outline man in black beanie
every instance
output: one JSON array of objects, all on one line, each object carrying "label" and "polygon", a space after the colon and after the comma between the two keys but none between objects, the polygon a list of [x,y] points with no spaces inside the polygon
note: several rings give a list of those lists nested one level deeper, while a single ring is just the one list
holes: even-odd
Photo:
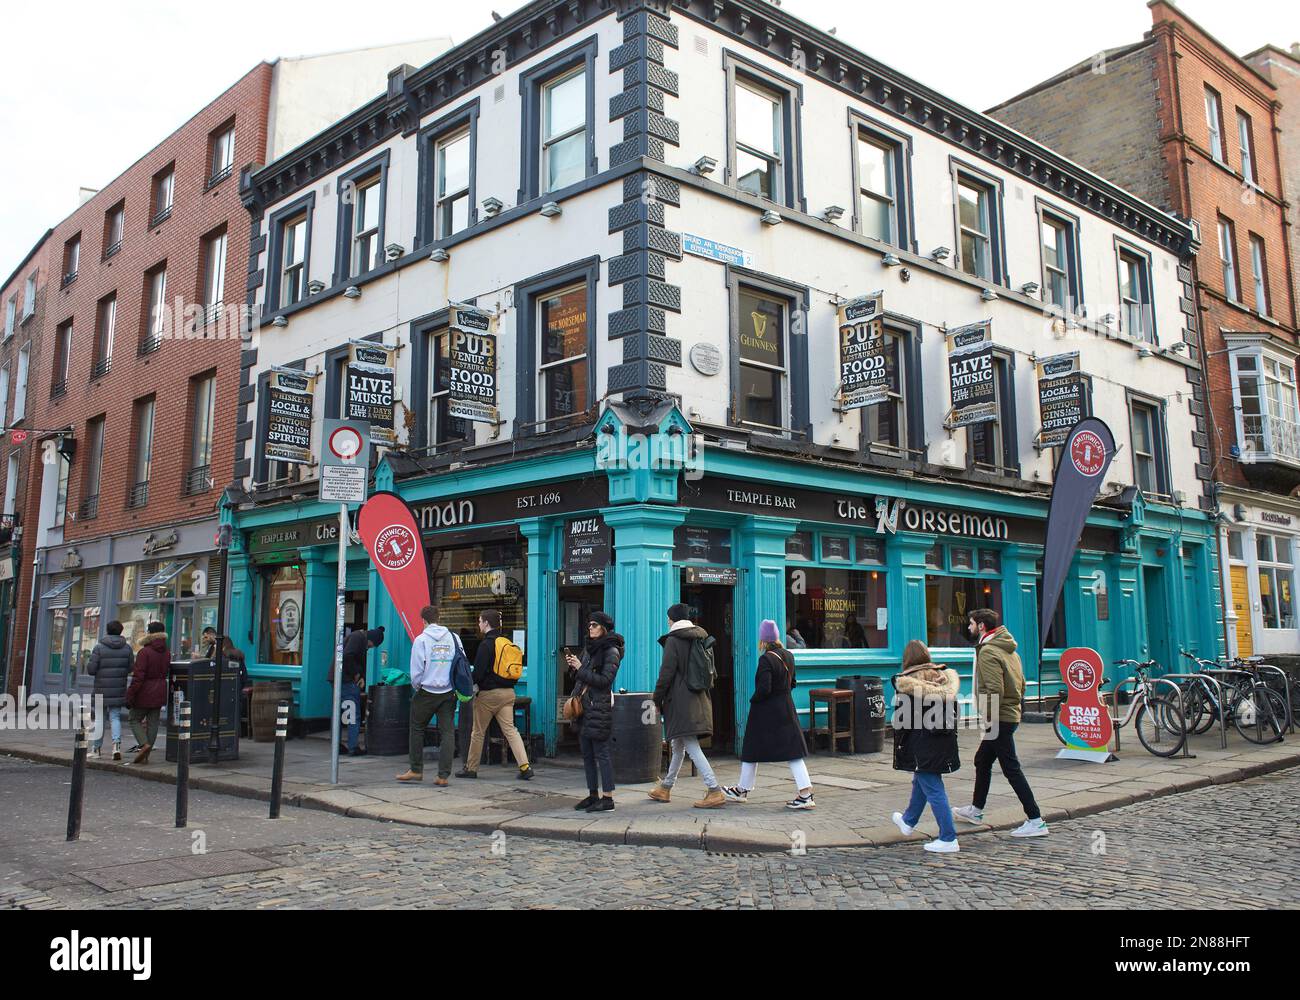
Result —
[{"label": "man in black beanie", "polygon": [[353,756],[364,755],[359,745],[359,732],[361,717],[362,693],[365,681],[367,651],[381,645],[384,639],[384,627],[369,630],[359,629],[352,632],[345,641],[342,662],[342,682],[340,702],[343,722],[347,724],[348,735],[347,745],[340,747],[341,754],[349,753]]}]

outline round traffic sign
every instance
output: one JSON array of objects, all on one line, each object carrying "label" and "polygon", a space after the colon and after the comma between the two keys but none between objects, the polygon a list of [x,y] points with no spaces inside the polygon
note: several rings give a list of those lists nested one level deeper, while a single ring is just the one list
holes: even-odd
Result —
[{"label": "round traffic sign", "polygon": [[338,427],[329,437],[328,445],[332,453],[337,457],[346,461],[354,459],[361,452],[363,444],[362,437],[354,427]]}]

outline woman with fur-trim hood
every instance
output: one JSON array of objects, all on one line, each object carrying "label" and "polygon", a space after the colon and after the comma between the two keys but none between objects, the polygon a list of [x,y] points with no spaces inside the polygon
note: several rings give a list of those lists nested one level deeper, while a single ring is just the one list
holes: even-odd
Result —
[{"label": "woman with fur-trim hood", "polygon": [[924,845],[927,852],[956,853],[959,849],[952,813],[941,775],[957,771],[960,766],[957,732],[957,702],[960,680],[956,671],[931,662],[928,647],[917,639],[905,647],[901,673],[892,679],[896,690],[894,721],[894,769],[913,772],[911,801],[905,811],[892,813],[892,820],[906,836],[913,833],[928,802],[939,825],[939,839]]}]

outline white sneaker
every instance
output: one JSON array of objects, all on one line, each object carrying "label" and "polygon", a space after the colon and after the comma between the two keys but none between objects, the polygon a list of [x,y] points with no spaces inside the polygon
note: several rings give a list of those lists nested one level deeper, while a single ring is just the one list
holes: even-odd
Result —
[{"label": "white sneaker", "polygon": [[1022,838],[1048,836],[1049,832],[1048,826],[1044,820],[1039,818],[1027,821],[1019,827],[1011,832],[1012,837]]},{"label": "white sneaker", "polygon": [[982,810],[976,809],[973,805],[969,805],[954,809],[953,814],[955,818],[964,822],[975,825],[983,824],[983,814]]},{"label": "white sneaker", "polygon": [[742,804],[747,803],[748,791],[738,786],[726,786],[721,789],[727,801]]},{"label": "white sneaker", "polygon": [[91,746],[88,751],[88,757],[93,758],[102,758],[102,747]]},{"label": "white sneaker", "polygon": [[947,841],[935,840],[924,845],[924,850],[935,853],[959,853],[959,845],[957,840]]},{"label": "white sneaker", "polygon": [[914,832],[915,827],[907,825],[901,812],[894,812],[891,817],[892,820],[895,824],[905,836],[909,836]]}]

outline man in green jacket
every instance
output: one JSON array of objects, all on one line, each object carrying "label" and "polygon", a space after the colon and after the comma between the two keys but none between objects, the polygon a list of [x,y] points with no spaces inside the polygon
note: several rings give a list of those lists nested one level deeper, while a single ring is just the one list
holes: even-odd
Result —
[{"label": "man in green jacket", "polygon": [[[972,805],[954,809],[955,818],[974,824],[982,823],[995,759],[1018,797],[1027,816],[1027,821],[1011,833],[1014,838],[1046,836],[1049,831],[1034,798],[1016,753],[1013,736],[1021,720],[1025,681],[1016,641],[1002,624],[998,613],[987,609],[978,609],[969,614],[968,630],[976,643],[974,688],[975,700],[986,720],[986,728],[974,763],[976,772]],[[996,722],[991,716],[996,710]]]}]

